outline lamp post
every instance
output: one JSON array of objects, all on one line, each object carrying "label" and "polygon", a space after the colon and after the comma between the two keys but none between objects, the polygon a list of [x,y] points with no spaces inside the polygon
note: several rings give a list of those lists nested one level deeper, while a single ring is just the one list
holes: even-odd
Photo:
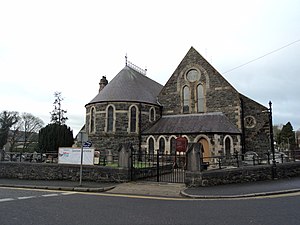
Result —
[{"label": "lamp post", "polygon": [[276,165],[275,156],[274,139],[273,130],[272,113],[272,103],[273,102],[269,101],[269,107],[268,111],[269,119],[270,138],[271,145],[272,157],[272,178],[273,180],[276,176]]}]

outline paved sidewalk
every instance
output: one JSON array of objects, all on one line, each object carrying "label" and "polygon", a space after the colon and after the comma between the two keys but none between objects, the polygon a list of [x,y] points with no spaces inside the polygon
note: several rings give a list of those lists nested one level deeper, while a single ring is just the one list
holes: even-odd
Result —
[{"label": "paved sidewalk", "polygon": [[115,187],[116,184],[112,183],[107,183],[89,182],[83,181],[81,186],[79,185],[79,181],[75,181],[47,180],[35,180],[13,179],[6,179],[0,178],[0,187],[14,187],[23,188],[44,189],[55,190],[74,191],[95,192],[103,192],[111,189]]},{"label": "paved sidewalk", "polygon": [[106,192],[109,192],[107,193],[120,194],[139,195],[146,196],[167,197],[181,197],[180,192],[185,189],[185,184],[181,183],[168,183],[148,182],[132,182],[128,183],[125,183],[119,184],[114,188]]},{"label": "paved sidewalk", "polygon": [[234,184],[222,185],[210,187],[194,187],[188,188],[182,191],[181,194],[186,197],[195,198],[233,198],[250,197],[271,195],[283,193],[300,192],[300,177],[295,177],[295,178],[276,180],[263,181],[250,183]]}]

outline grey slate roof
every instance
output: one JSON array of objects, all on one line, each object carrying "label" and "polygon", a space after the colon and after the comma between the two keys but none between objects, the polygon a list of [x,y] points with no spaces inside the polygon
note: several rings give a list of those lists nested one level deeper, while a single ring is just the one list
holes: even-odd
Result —
[{"label": "grey slate roof", "polygon": [[163,116],[150,128],[144,131],[143,130],[143,134],[178,134],[199,133],[222,133],[241,134],[240,130],[232,123],[229,120],[223,113],[207,113],[205,114],[193,114],[175,115]]},{"label": "grey slate roof", "polygon": [[157,97],[163,86],[155,81],[131,68],[127,66],[125,66],[104,88],[95,98],[90,101],[87,105],[90,104],[99,102],[122,101],[151,103],[152,104],[157,104]]}]

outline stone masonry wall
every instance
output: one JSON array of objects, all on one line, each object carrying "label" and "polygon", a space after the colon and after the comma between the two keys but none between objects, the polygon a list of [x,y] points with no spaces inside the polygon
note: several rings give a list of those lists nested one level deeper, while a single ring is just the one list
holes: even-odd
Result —
[{"label": "stone masonry wall", "polygon": [[[231,169],[215,170],[200,172],[191,172],[187,171],[186,174],[185,182],[187,186],[210,186],[227,184],[253,182],[272,179],[272,165],[262,165],[260,166],[250,166]],[[0,178],[30,179],[33,180],[63,180],[78,181],[79,177],[80,165],[74,165],[51,164],[37,163],[20,163],[0,162]],[[83,166],[83,181],[106,182],[126,182],[130,180],[130,170],[121,168],[117,168],[96,166]],[[279,179],[300,176],[300,162],[288,162],[290,163],[276,164],[276,170],[277,178]]]},{"label": "stone masonry wall", "polygon": [[[63,180],[78,181],[80,174],[80,166],[78,165],[47,164],[41,163],[16,163],[2,162],[0,165],[0,178],[30,179],[31,180]],[[130,178],[128,169],[117,168],[97,166],[83,166],[83,180],[87,181],[104,182],[126,182]]]},{"label": "stone masonry wall", "polygon": [[[191,48],[174,72],[162,90],[159,96],[159,101],[163,106],[163,115],[178,114],[182,114],[182,88],[187,84],[191,90],[191,108],[190,113],[194,113],[197,112],[195,104],[195,89],[198,83],[203,83],[205,91],[205,112],[223,112],[230,120],[234,124],[240,129],[244,131],[245,142],[244,144],[245,148],[243,153],[247,151],[253,151],[257,152],[261,155],[265,154],[270,148],[268,125],[268,114],[262,112],[267,110],[267,108],[252,100],[240,94],[228,83],[226,79],[213,68],[195,49]],[[194,68],[201,72],[201,79],[197,82],[189,82],[184,75],[192,68]],[[255,119],[255,123],[253,127],[246,126],[245,121],[247,117],[251,117]],[[243,110],[242,107],[241,101],[243,101]],[[242,118],[242,113],[244,113],[244,118]]]},{"label": "stone masonry wall", "polygon": [[[139,145],[140,139],[139,135],[140,131],[138,130],[143,130],[149,127],[159,119],[161,115],[161,111],[159,106],[144,103],[124,102],[106,102],[104,103],[98,103],[92,104],[87,106],[86,111],[86,129],[88,136],[89,140],[93,142],[93,147],[101,152],[106,152],[110,149],[113,154],[117,154],[120,144],[125,143],[131,142],[135,150],[139,149]],[[141,109],[141,116],[138,115],[137,123],[139,123],[139,117],[141,122],[142,123],[137,125],[138,131],[134,133],[129,132],[129,123],[130,107],[133,105],[137,106],[139,112]],[[113,105],[115,110],[115,132],[106,132],[105,128],[106,126],[106,109],[109,105]],[[90,113],[91,107],[95,107],[96,125],[95,132],[90,132],[89,128],[90,126]],[[155,121],[149,121],[149,112],[151,107],[154,107],[156,112]]]},{"label": "stone masonry wall", "polygon": [[[182,114],[182,97],[181,95],[183,86],[188,85],[191,90],[191,109],[190,113],[197,113],[196,106],[195,89],[198,83],[202,83],[205,91],[205,112],[223,112],[231,121],[234,124],[239,128],[241,128],[240,119],[240,104],[239,95],[237,91],[198,53],[195,49],[191,48],[174,72],[162,90],[159,96],[159,101],[163,106],[163,115],[178,114]],[[201,72],[201,79],[197,82],[190,82],[186,80],[185,75],[191,68],[195,68]]]},{"label": "stone masonry wall", "polygon": [[[268,115],[267,108],[252,100],[242,95],[241,94],[241,98],[243,102],[244,120],[245,147],[245,151],[254,151],[263,156],[269,151],[271,151],[270,147],[269,128],[269,120]],[[253,120],[253,124],[251,126],[251,121],[247,123],[247,118],[251,118]]]},{"label": "stone masonry wall", "polygon": [[[253,166],[236,168],[232,169],[220,170],[214,170],[202,172],[186,172],[186,178],[185,182],[187,186],[211,186],[227,184],[253,182],[267,180],[272,180],[272,165],[262,165],[260,166]],[[289,178],[293,177],[300,176],[300,162],[289,162],[291,163],[276,164],[276,174],[278,179]]]}]

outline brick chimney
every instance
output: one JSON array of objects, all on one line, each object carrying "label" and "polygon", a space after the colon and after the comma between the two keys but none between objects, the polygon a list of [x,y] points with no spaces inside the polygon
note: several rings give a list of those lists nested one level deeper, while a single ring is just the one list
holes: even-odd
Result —
[{"label": "brick chimney", "polygon": [[108,79],[107,81],[106,76],[103,76],[101,80],[100,79],[99,88],[99,93],[108,83]]}]

